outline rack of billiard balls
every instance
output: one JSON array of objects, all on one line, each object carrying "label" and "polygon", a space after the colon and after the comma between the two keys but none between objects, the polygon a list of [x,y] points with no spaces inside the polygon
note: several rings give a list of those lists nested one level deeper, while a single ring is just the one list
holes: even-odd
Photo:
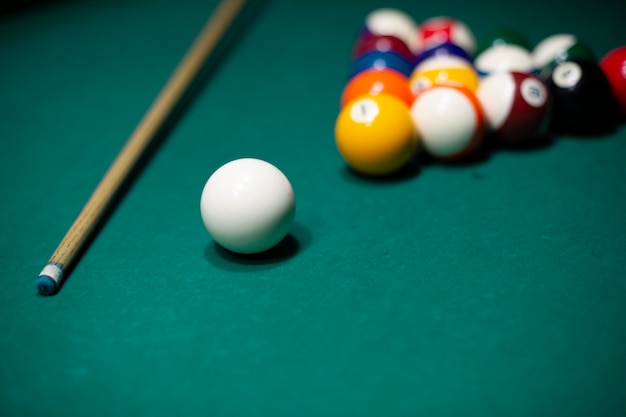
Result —
[{"label": "rack of billiard balls", "polygon": [[418,24],[411,16],[398,9],[376,9],[368,14],[353,48],[348,80],[341,94],[340,109],[335,126],[335,140],[338,151],[349,167],[360,174],[378,176],[393,174],[405,167],[420,152],[437,160],[454,162],[470,158],[490,143],[516,147],[531,146],[548,134],[597,134],[609,131],[626,117],[626,46],[615,47],[599,61],[590,47],[573,34],[555,34],[532,46],[523,35],[514,31],[497,31],[477,42],[471,30],[460,20],[446,16],[430,18]]}]

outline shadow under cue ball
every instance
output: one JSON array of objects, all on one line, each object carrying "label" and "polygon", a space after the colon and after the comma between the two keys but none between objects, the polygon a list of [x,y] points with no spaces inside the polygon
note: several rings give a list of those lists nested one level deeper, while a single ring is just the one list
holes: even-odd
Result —
[{"label": "shadow under cue ball", "polygon": [[288,233],[294,220],[296,203],[294,191],[287,177],[275,166],[265,161],[252,158],[243,158],[226,163],[213,173],[207,181],[202,192],[200,208],[203,221],[208,232],[219,245],[233,252],[244,254],[252,254],[265,251],[277,245]]}]

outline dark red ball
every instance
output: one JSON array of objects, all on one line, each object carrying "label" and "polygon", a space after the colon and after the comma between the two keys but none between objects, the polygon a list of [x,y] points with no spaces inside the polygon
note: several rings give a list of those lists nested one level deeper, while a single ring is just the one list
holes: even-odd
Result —
[{"label": "dark red ball", "polygon": [[542,80],[533,74],[514,72],[499,72],[487,76],[482,80],[477,92],[477,96],[483,108],[490,132],[492,138],[503,144],[513,146],[527,146],[535,144],[537,139],[545,134],[550,118],[551,98],[550,91]]}]

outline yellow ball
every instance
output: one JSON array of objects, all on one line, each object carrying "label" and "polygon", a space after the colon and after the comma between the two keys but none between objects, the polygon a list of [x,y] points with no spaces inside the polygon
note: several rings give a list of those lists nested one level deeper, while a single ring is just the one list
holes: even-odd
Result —
[{"label": "yellow ball", "polygon": [[337,119],[335,127],[335,137],[337,149],[347,164],[356,171],[365,175],[378,176],[390,174],[400,169],[408,162],[416,148],[417,142],[415,128],[408,107],[400,100],[387,94],[365,95],[356,98],[347,104],[341,111]]},{"label": "yellow ball", "polygon": [[416,67],[410,77],[409,82],[411,90],[414,94],[418,94],[422,91],[430,87],[437,85],[442,85],[461,86],[473,91],[477,90],[479,82],[479,76],[475,69],[467,62],[460,58],[444,56],[428,59]]}]

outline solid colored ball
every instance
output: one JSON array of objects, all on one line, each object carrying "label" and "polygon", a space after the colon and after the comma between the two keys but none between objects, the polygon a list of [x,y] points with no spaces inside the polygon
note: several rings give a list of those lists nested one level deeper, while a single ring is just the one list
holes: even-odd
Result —
[{"label": "solid colored ball", "polygon": [[465,51],[466,50],[457,45],[449,42],[439,44],[426,49],[419,54],[416,61],[416,65],[418,65],[422,62],[431,58],[435,57],[448,56],[452,56],[464,59],[470,64],[472,64],[473,60],[470,54]]},{"label": "solid colored ball", "polygon": [[344,161],[355,171],[365,175],[376,176],[388,175],[397,171],[406,165],[412,156],[416,146],[415,130],[408,108],[404,102],[388,94],[364,95],[350,102],[341,110],[335,125],[335,139],[337,148]]},{"label": "solid colored ball", "polygon": [[381,70],[374,70],[372,69],[359,73],[348,82],[343,91],[341,99],[341,106],[342,108],[348,103],[358,97],[366,94],[375,95],[383,93],[391,95],[399,99],[406,104],[409,108],[414,100],[414,96],[410,89],[407,77],[394,70],[385,69]]},{"label": "solid colored ball", "polygon": [[469,157],[479,146],[484,138],[485,127],[481,105],[473,92],[464,87],[446,86],[433,86],[419,94],[410,110],[418,135],[421,145],[428,154],[443,160],[457,160]]},{"label": "solid colored ball", "polygon": [[600,61],[600,66],[608,80],[622,117],[626,117],[626,46],[620,46],[608,52]]},{"label": "solid colored ball", "polygon": [[365,19],[365,25],[362,36],[373,35],[386,35],[395,36],[405,42],[414,55],[418,51],[418,46],[416,34],[417,30],[417,24],[411,16],[401,10],[393,8],[381,8],[373,11],[368,14]]},{"label": "solid colored ball", "polygon": [[536,45],[532,52],[533,66],[539,71],[548,74],[558,64],[566,61],[579,60],[596,61],[595,55],[591,48],[583,41],[571,34],[555,34],[544,39]]},{"label": "solid colored ball", "polygon": [[513,72],[532,73],[535,69],[531,52],[520,46],[512,44],[508,44],[490,47],[486,49],[475,58],[474,64],[476,69],[481,76],[495,73],[508,72]]},{"label": "solid colored ball", "polygon": [[549,90],[540,78],[532,74],[513,72],[503,72],[490,75],[483,79],[476,93],[483,109],[487,126],[493,138],[498,141],[510,145],[527,145],[533,143],[539,135],[545,134],[548,126],[551,101]]},{"label": "solid colored ball", "polygon": [[439,44],[446,43],[453,43],[464,49],[468,54],[473,55],[476,48],[476,41],[474,35],[467,25],[458,19],[446,16],[440,16],[428,19],[424,21],[419,25],[418,32],[419,43],[422,50],[428,49]]},{"label": "solid colored ball", "polygon": [[553,131],[562,133],[583,134],[604,132],[613,128],[616,121],[617,111],[609,82],[597,63],[589,61],[566,61],[557,65],[552,71],[546,82],[554,100],[551,127]]},{"label": "solid colored ball", "polygon": [[516,31],[508,29],[500,29],[490,33],[479,41],[475,52],[475,56],[478,56],[488,48],[497,47],[504,45],[516,45],[528,51],[532,50],[532,45],[528,39],[523,35]]},{"label": "solid colored ball", "polygon": [[399,55],[393,52],[369,52],[355,60],[352,64],[348,78],[351,78],[361,72],[372,69],[391,69],[399,72],[408,77],[411,73],[413,69],[413,64],[407,61]]},{"label": "solid colored ball", "polygon": [[446,56],[440,55],[425,60],[419,65],[414,70],[409,78],[410,89],[415,95],[430,87],[436,85],[446,85],[463,86],[474,92],[479,85],[479,77],[471,63],[460,57],[450,55]]},{"label": "solid colored ball", "polygon": [[295,215],[295,197],[293,189],[287,177],[275,166],[259,159],[243,158],[226,163],[213,173],[205,184],[201,197],[200,207],[202,219],[208,232],[219,245],[233,252],[244,254],[250,254],[262,252],[275,246],[288,234]]},{"label": "solid colored ball", "polygon": [[415,58],[412,52],[404,41],[397,37],[388,35],[372,35],[362,37],[357,41],[353,49],[352,54],[353,59],[357,59],[370,52],[392,52],[398,54],[408,62],[414,62]]}]

